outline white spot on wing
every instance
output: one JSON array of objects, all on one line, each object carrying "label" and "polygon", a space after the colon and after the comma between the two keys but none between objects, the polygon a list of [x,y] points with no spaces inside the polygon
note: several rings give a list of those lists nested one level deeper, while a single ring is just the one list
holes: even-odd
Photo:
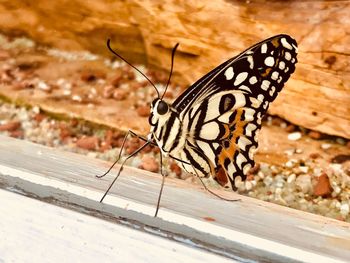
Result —
[{"label": "white spot on wing", "polygon": [[266,80],[263,80],[261,87],[263,90],[267,90],[268,89],[270,85],[270,81]]},{"label": "white spot on wing", "polygon": [[220,116],[218,120],[223,123],[230,123],[229,119],[232,114],[232,112],[230,111],[228,112],[227,112]]},{"label": "white spot on wing", "polygon": [[248,136],[252,136],[252,133],[255,129],[256,131],[257,126],[254,124],[251,123],[247,124],[247,125],[245,129],[245,134]]},{"label": "white spot on wing", "polygon": [[272,86],[269,92],[270,96],[274,96],[272,95],[274,94],[276,90],[274,86]]},{"label": "white spot on wing", "polygon": [[280,74],[276,71],[274,71],[271,76],[271,77],[273,80],[277,80],[279,75]]},{"label": "white spot on wing", "polygon": [[291,45],[294,47],[295,51],[295,53],[298,53],[298,47],[293,44]]},{"label": "white spot on wing", "polygon": [[261,47],[261,53],[263,54],[267,52],[267,45],[265,42]]},{"label": "white spot on wing", "polygon": [[281,42],[283,46],[284,47],[290,50],[292,50],[293,49],[291,45],[287,42],[286,38],[282,38],[281,41]]},{"label": "white spot on wing", "polygon": [[236,109],[245,105],[246,104],[246,100],[244,95],[241,93],[235,93],[234,95],[236,102],[234,107],[232,108]]},{"label": "white spot on wing", "polygon": [[244,90],[250,92],[251,94],[251,90],[247,87],[248,86],[242,85],[238,88],[241,90]]},{"label": "white spot on wing", "polygon": [[255,110],[250,108],[246,108],[244,111],[245,122],[246,121],[250,121],[254,120],[254,118]]},{"label": "white spot on wing", "polygon": [[227,68],[224,74],[227,80],[231,80],[232,79],[234,75],[233,69],[234,68],[230,67],[228,68]]},{"label": "white spot on wing", "polygon": [[266,58],[264,62],[266,66],[272,67],[274,64],[274,58],[270,56]]},{"label": "white spot on wing", "polygon": [[236,144],[240,147],[239,148],[245,151],[246,150],[246,146],[251,144],[252,142],[247,138],[243,136],[240,136],[239,140],[238,138],[238,143]]},{"label": "white spot on wing", "polygon": [[284,61],[280,61],[279,64],[279,69],[283,70],[285,67],[285,62]]},{"label": "white spot on wing", "polygon": [[232,176],[235,172],[236,173],[237,170],[236,169],[232,162],[228,165],[228,173],[231,178],[232,179],[233,179]]},{"label": "white spot on wing", "polygon": [[248,74],[247,72],[242,72],[238,74],[234,82],[235,87],[236,86],[240,84],[247,78]]},{"label": "white spot on wing", "polygon": [[254,76],[249,79],[249,83],[253,85],[253,84],[257,83],[257,78]]},{"label": "white spot on wing", "polygon": [[290,52],[285,52],[285,59],[289,61],[290,59],[291,61],[291,56]]},{"label": "white spot on wing", "polygon": [[260,101],[257,99],[253,97],[251,97],[249,98],[251,103],[252,107],[257,108],[261,105],[261,101]]},{"label": "white spot on wing", "polygon": [[266,110],[269,104],[268,101],[265,101],[264,105],[263,106],[264,109]]},{"label": "white spot on wing", "polygon": [[212,121],[214,122],[210,122],[202,126],[200,132],[200,138],[202,138],[208,140],[214,140],[218,137],[220,130],[219,131],[219,126],[216,122]]},{"label": "white spot on wing", "polygon": [[264,99],[264,95],[263,94],[259,94],[257,98],[258,100],[263,101]]},{"label": "white spot on wing", "polygon": [[254,64],[253,57],[252,56],[248,56],[247,60],[248,60],[251,70],[252,69],[254,68]]},{"label": "white spot on wing", "polygon": [[197,143],[200,149],[202,150],[212,163],[215,163],[215,155],[211,148],[208,144],[208,143],[198,140],[197,139]]},{"label": "white spot on wing", "polygon": [[247,161],[247,160],[244,156],[244,155],[240,153],[238,155],[237,154],[236,163],[239,169],[242,169],[242,163]]}]

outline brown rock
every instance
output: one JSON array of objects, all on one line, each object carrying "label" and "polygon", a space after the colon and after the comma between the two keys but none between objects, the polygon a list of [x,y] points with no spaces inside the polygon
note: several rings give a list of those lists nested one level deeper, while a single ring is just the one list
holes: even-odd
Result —
[{"label": "brown rock", "polygon": [[102,96],[105,98],[110,98],[112,97],[115,90],[115,87],[111,85],[106,86],[104,87]]},{"label": "brown rock", "polygon": [[47,117],[43,114],[41,113],[37,113],[39,114],[35,114],[35,116],[33,118],[35,121],[39,123]]},{"label": "brown rock", "polygon": [[320,158],[322,156],[320,154],[315,152],[316,153],[310,153],[309,158],[314,159]]},{"label": "brown rock", "polygon": [[105,152],[103,151],[110,150],[112,148],[110,142],[104,141],[102,141],[100,146],[99,149],[100,152]]},{"label": "brown rock", "polygon": [[115,87],[119,87],[119,85],[120,85],[123,78],[123,72],[119,70],[117,71],[116,72],[111,81],[111,84]]},{"label": "brown rock", "polygon": [[314,187],[313,191],[314,195],[319,196],[327,196],[331,194],[332,190],[329,180],[329,179],[326,173],[320,174],[322,175],[318,177],[318,180],[315,186]]},{"label": "brown rock", "polygon": [[147,155],[142,158],[141,163],[139,167],[139,168],[152,172],[158,172],[159,170],[159,164],[155,159],[154,157],[148,156]]},{"label": "brown rock", "polygon": [[102,72],[91,72],[87,71],[89,72],[83,72],[81,75],[81,80],[85,81],[86,82],[92,82],[98,79],[104,79],[106,77],[104,73]]},{"label": "brown rock", "polygon": [[79,122],[78,119],[74,118],[70,120],[70,127],[74,128],[78,126]]},{"label": "brown rock", "polygon": [[14,131],[21,127],[21,123],[18,121],[10,121],[10,122],[0,125],[0,131],[10,131],[8,132]]},{"label": "brown rock", "polygon": [[126,99],[127,95],[127,91],[119,89],[115,90],[114,90],[113,94],[113,98],[117,100],[122,100]]},{"label": "brown rock", "polygon": [[288,132],[292,132],[296,131],[296,126],[292,124],[290,124],[286,127],[286,131]]},{"label": "brown rock", "polygon": [[24,134],[25,133],[21,130],[14,130],[16,131],[11,131],[10,134],[11,137],[18,138],[23,138]]},{"label": "brown rock", "polygon": [[141,145],[141,141],[137,138],[133,138],[129,140],[128,140],[125,145],[126,151],[127,154],[131,154],[138,149]]},{"label": "brown rock", "polygon": [[83,149],[90,150],[96,150],[98,147],[99,143],[99,139],[97,137],[93,136],[85,136],[87,137],[82,137],[77,140],[76,145],[81,148]]},{"label": "brown rock", "polygon": [[170,170],[175,173],[178,178],[180,178],[182,173],[182,169],[180,167],[176,162],[172,162],[170,165]]},{"label": "brown rock", "polygon": [[148,117],[150,114],[150,107],[145,105],[146,106],[140,106],[137,108],[137,112],[139,116],[144,117]]},{"label": "brown rock", "polygon": [[314,131],[310,131],[308,135],[313,139],[317,140],[322,139],[322,134],[320,132]]},{"label": "brown rock", "polygon": [[18,82],[13,85],[12,87],[14,90],[31,89],[35,88],[35,83],[33,81],[29,80],[25,80]]}]

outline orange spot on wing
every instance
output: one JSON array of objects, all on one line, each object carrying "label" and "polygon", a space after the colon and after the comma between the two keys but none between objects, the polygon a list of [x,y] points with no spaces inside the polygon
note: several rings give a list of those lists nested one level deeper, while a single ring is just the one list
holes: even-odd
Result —
[{"label": "orange spot on wing", "polygon": [[228,135],[224,138],[222,139],[229,138],[229,135],[233,135],[229,142],[229,146],[227,147],[226,148],[223,144],[222,147],[223,147],[218,157],[218,162],[225,171],[227,176],[228,175],[228,171],[226,171],[224,164],[226,158],[227,160],[227,158],[232,161],[235,153],[238,149],[237,148],[236,141],[238,137],[243,135],[244,131],[244,127],[247,122],[241,120],[241,117],[244,111],[243,109],[237,109],[236,111],[237,113],[235,117],[235,119],[232,124],[228,125],[231,127],[235,124],[235,128],[234,131],[230,131]]},{"label": "orange spot on wing", "polygon": [[271,42],[276,49],[280,44],[278,41],[280,39],[276,38],[271,41]]},{"label": "orange spot on wing", "polygon": [[265,72],[260,75],[264,77],[265,77],[269,74],[272,69],[273,68],[267,68]]}]

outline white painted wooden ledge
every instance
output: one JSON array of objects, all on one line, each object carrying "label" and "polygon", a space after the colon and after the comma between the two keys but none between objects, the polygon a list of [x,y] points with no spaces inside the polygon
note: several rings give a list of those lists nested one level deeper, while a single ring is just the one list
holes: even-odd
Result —
[{"label": "white painted wooden ledge", "polygon": [[0,187],[4,190],[0,190],[0,262],[142,262],[223,262],[233,259],[240,262],[350,262],[350,224],[268,203],[231,193],[223,192],[219,194],[232,198],[241,198],[240,202],[229,202],[218,199],[200,188],[178,180],[167,179],[163,194],[158,218],[153,217],[161,180],[161,176],[131,168],[125,169],[102,205],[98,201],[114,177],[116,169],[103,179],[96,179],[95,175],[103,173],[111,164],[81,155],[66,152],[7,137],[0,136]]}]

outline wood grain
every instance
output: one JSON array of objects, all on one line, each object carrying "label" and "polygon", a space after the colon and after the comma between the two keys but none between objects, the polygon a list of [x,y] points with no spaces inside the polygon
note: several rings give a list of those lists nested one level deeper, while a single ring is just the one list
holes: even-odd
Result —
[{"label": "wood grain", "polygon": [[167,180],[158,218],[153,218],[154,211],[161,179],[158,175],[126,167],[122,175],[103,205],[98,202],[103,192],[115,175],[115,171],[100,181],[94,177],[104,171],[109,164],[80,155],[64,152],[23,141],[0,136],[0,176],[1,187],[39,199],[108,220],[116,222],[126,219],[133,224],[142,224],[144,230],[170,238],[175,236],[178,241],[186,243],[190,241],[192,245],[232,258],[264,262],[345,262],[350,260],[350,243],[350,224],[241,196],[231,192],[219,191],[220,195],[234,199],[241,198],[240,202],[227,202],[216,198],[197,187],[178,180]]},{"label": "wood grain", "polygon": [[278,33],[289,33],[299,42],[299,61],[296,72],[276,101],[270,108],[270,113],[278,115],[296,124],[329,134],[350,138],[350,75],[349,71],[350,41],[350,21],[348,17],[350,6],[349,1],[247,1],[204,1],[180,2],[172,0],[162,1],[149,1],[129,0],[121,2],[101,1],[58,1],[48,4],[45,0],[33,1],[0,1],[0,17],[1,31],[14,35],[28,35],[40,43],[71,50],[86,49],[106,56],[105,40],[111,36],[115,48],[131,60],[143,63],[165,70],[170,70],[170,50],[177,42],[181,42],[176,59],[175,70],[175,79],[182,84],[190,84],[214,67],[256,42]]}]

